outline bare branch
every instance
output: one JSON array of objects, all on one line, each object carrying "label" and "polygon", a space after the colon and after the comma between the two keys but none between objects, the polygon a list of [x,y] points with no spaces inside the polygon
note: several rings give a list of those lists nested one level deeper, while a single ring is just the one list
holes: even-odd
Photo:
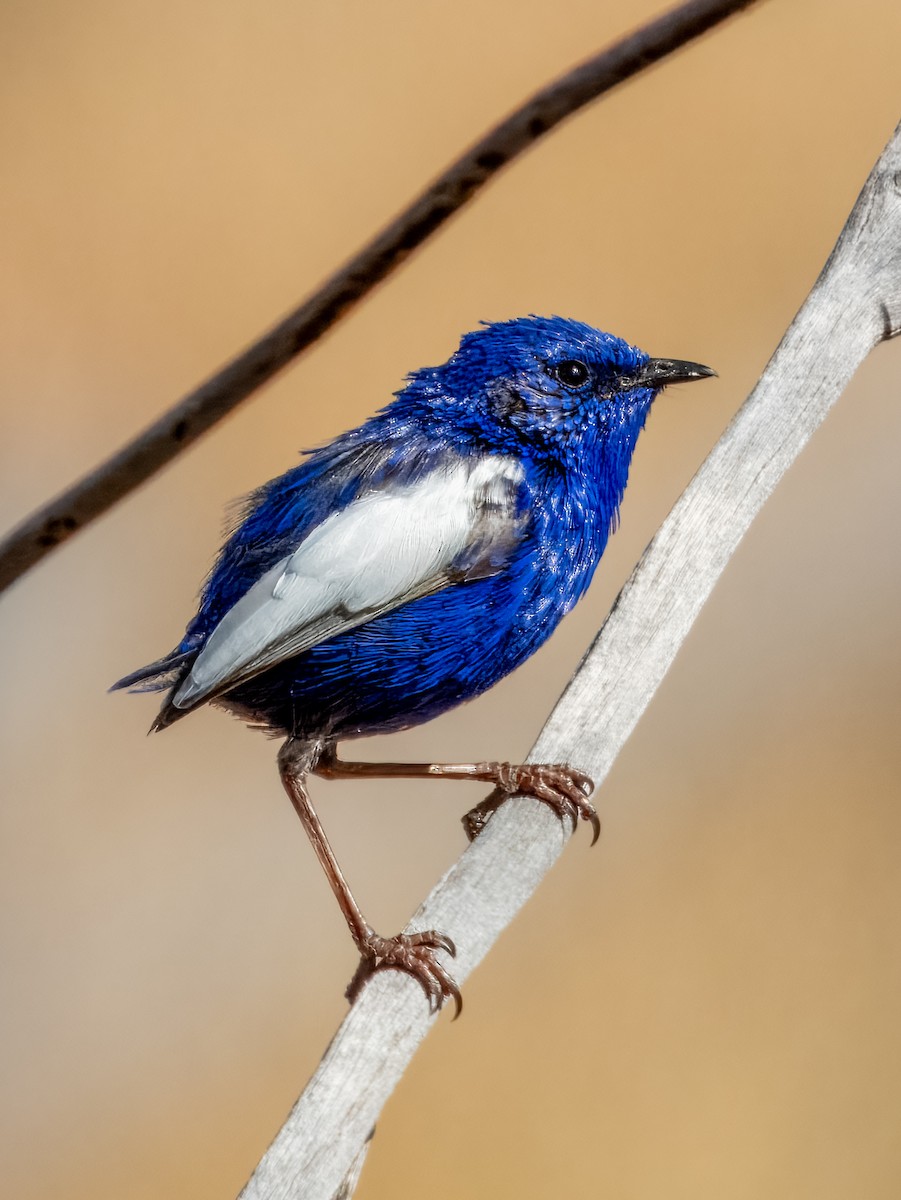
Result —
[{"label": "bare branch", "polygon": [[[653,539],[531,752],[533,761],[571,761],[602,781],[649,702],[717,580],[758,511],[872,348],[901,331],[901,124],[867,182],[825,268],[752,393]],[[392,972],[377,976],[364,990],[331,1043],[322,1062],[242,1194],[242,1200],[331,1200],[369,1135],[380,1111],[432,1022],[419,986]],[[451,969],[460,982],[473,970],[561,853],[568,836],[544,805],[525,799],[505,804],[419,909],[409,928],[436,928],[449,933],[460,950]]]},{"label": "bare branch", "polygon": [[634,32],[541,90],[483,137],[300,306],[91,473],[24,520],[0,544],[0,592],[58,546],[152,476],[323,335],[455,213],[471,200],[492,177],[572,113],[757,0],[690,0]]}]

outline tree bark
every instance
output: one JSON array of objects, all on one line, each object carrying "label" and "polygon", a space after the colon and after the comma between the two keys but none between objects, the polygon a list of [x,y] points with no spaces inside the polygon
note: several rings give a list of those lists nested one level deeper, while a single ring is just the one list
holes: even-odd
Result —
[{"label": "tree bark", "polygon": [[[821,276],[780,343],[759,382],[647,548],[580,667],[551,714],[530,755],[531,761],[568,761],[589,773],[600,785],[652,697],[721,573],[759,510],[873,347],[901,332],[901,124],[871,173]],[[432,1023],[420,985],[397,973],[381,973],[367,985],[336,1034],[321,1063],[241,1195],[242,1200],[328,1200],[347,1195],[380,1111]],[[545,807],[531,799],[506,802],[418,910],[407,929],[436,928],[452,936],[459,956],[447,965],[459,983],[466,979],[560,855],[570,834]]]}]

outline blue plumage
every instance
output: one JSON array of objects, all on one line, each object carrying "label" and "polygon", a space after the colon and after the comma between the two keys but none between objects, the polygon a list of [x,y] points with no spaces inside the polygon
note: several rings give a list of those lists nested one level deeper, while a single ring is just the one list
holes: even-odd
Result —
[{"label": "blue plumage", "polygon": [[[634,447],[656,394],[665,384],[714,374],[698,364],[653,358],[616,337],[573,320],[531,317],[490,325],[465,336],[447,364],[414,372],[390,405],[251,496],[203,588],[199,610],[173,653],[115,685],[170,691],[154,727],[162,728],[208,700],[289,739],[281,758],[284,783],[309,830],[315,818],[302,784],[304,774],[376,774],[364,764],[341,764],[333,752],[337,741],[417,725],[486,690],[535,651],[587,589],[617,517]],[[392,965],[415,974],[436,1006],[456,990],[434,956],[447,940],[377,939],[334,877],[328,856],[318,850],[363,954],[365,973]],[[492,779],[502,791],[529,790],[574,819],[588,815],[585,778],[570,769],[542,781],[506,764],[472,764],[467,777]],[[418,772],[460,777],[464,769],[429,766]]]}]

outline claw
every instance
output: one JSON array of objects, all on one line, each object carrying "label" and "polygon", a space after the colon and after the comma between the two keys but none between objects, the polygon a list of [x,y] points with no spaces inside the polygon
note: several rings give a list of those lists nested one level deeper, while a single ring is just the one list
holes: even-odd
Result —
[{"label": "claw", "polygon": [[347,999],[353,1004],[364,985],[377,971],[390,969],[399,970],[415,978],[425,992],[431,1014],[439,1012],[447,999],[453,998],[455,1006],[454,1020],[461,1014],[463,1003],[459,987],[437,958],[437,951],[442,950],[452,956],[456,956],[456,945],[450,937],[437,931],[428,930],[386,938],[371,931],[357,944],[361,954],[361,960],[346,992]]},{"label": "claw", "polygon": [[593,834],[590,846],[594,846],[599,839],[601,832],[601,824],[600,819],[597,813],[593,808],[587,818],[592,828]]},{"label": "claw", "polygon": [[[593,831],[591,845],[595,844],[600,836],[601,826],[597,812],[588,799],[594,789],[594,782],[588,775],[566,764],[527,764],[517,767],[507,767],[498,786],[509,795],[514,793],[530,795],[548,805],[562,821],[571,820],[573,833],[577,828],[579,820],[587,820]],[[478,807],[468,817],[480,812]]]},{"label": "claw", "polygon": [[548,805],[561,821],[570,820],[574,834],[580,819],[590,823],[593,833],[591,845],[595,844],[600,836],[601,826],[596,810],[588,800],[594,789],[594,782],[587,774],[566,764],[527,764],[519,766],[504,763],[490,765],[493,769],[491,774],[486,773],[483,778],[498,779],[494,792],[461,819],[470,842],[481,832],[499,806],[508,796],[516,794],[529,795]]},{"label": "claw", "polygon": [[435,946],[446,951],[452,957],[456,957],[457,951],[454,941],[448,935],[438,934],[435,940]]}]

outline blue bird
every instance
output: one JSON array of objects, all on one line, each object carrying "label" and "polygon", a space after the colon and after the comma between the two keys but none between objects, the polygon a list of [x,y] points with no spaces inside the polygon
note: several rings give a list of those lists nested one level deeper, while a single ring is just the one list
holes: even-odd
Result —
[{"label": "blue bird", "polygon": [[451,939],[434,930],[382,938],[368,925],[341,872],[307,792],[306,777],[433,777],[493,783],[494,793],[463,820],[473,837],[507,795],[527,793],[547,803],[562,819],[598,825],[588,776],[569,765],[359,763],[337,758],[338,741],[413,727],[483,693],[537,650],[588,588],[617,518],[634,448],[656,394],[666,385],[716,374],[698,363],[652,357],[618,338],[572,319],[528,317],[485,326],[465,336],[446,364],[415,371],[387,407],[250,495],[202,590],[199,609],[174,652],[120,680],[113,688],[169,692],[151,729],[162,730],[208,701],[284,740],[278,758],[282,782],[312,842],[362,957],[347,994],[350,1000],[376,969],[401,969],[421,982],[433,1011],[460,992],[437,952],[456,953]]}]

